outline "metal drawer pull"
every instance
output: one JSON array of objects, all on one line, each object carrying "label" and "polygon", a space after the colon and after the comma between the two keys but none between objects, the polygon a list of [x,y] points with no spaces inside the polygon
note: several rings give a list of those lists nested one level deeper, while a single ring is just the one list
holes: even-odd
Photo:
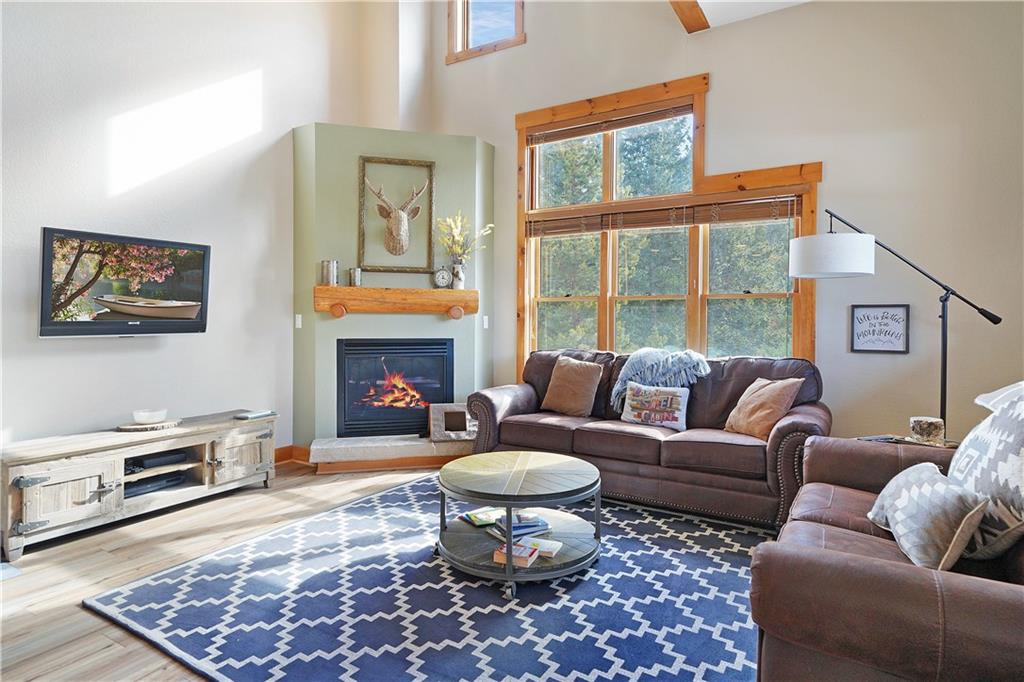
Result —
[{"label": "metal drawer pull", "polygon": [[44,483],[50,480],[50,476],[39,476],[35,477],[21,476],[17,476],[12,483],[15,488],[24,489]]},{"label": "metal drawer pull", "polygon": [[17,535],[21,535],[41,528],[49,524],[49,520],[39,520],[41,521],[25,522],[18,521],[14,523],[12,527],[12,534]]}]

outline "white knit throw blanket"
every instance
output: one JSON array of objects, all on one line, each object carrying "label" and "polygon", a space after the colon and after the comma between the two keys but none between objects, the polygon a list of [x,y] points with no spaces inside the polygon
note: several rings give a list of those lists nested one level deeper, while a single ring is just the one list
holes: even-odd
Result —
[{"label": "white knit throw blanket", "polygon": [[643,347],[632,353],[626,361],[612,390],[612,403],[618,411],[623,410],[627,383],[631,381],[648,386],[669,387],[687,387],[695,383],[697,379],[710,373],[710,368],[704,356],[692,350],[672,351],[657,348]]}]

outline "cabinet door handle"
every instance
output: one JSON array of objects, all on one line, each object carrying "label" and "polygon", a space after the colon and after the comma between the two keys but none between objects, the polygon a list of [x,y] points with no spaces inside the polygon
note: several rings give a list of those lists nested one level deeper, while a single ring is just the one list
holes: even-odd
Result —
[{"label": "cabinet door handle", "polygon": [[93,494],[97,494],[100,495],[109,493],[114,492],[121,482],[114,482],[103,484],[101,485],[93,491]]}]

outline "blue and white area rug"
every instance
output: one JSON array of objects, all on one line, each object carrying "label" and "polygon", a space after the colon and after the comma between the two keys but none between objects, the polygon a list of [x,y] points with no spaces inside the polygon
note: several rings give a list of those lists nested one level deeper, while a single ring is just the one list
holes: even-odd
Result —
[{"label": "blue and white area rug", "polygon": [[216,680],[359,680],[395,682],[406,680],[753,680],[756,672],[756,629],[749,616],[749,550],[770,537],[767,531],[608,501],[604,507],[603,544],[600,560],[583,573],[548,582],[521,584],[516,602],[505,601],[495,583],[464,575],[433,555],[439,507],[435,476],[430,476],[317,515],[86,600],[85,605],[145,639],[196,671]]}]

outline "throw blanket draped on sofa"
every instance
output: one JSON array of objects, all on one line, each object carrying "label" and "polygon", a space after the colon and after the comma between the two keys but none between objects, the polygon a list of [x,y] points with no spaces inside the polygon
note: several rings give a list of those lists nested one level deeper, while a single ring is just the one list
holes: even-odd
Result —
[{"label": "throw blanket draped on sofa", "polygon": [[649,386],[666,387],[687,387],[695,383],[697,379],[710,373],[710,368],[704,356],[692,350],[676,351],[645,347],[631,353],[625,362],[612,391],[612,402],[618,411],[623,409],[626,388],[629,381]]}]

